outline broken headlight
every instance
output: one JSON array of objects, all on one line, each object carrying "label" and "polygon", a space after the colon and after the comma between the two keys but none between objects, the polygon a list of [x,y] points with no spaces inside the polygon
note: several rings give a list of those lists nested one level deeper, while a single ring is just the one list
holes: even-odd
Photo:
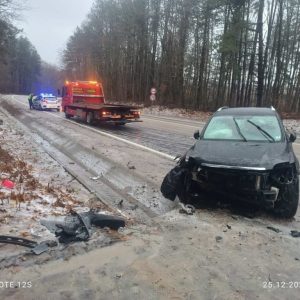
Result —
[{"label": "broken headlight", "polygon": [[295,168],[293,164],[280,164],[275,166],[271,173],[271,179],[274,184],[279,186],[283,185],[290,184],[294,181],[296,175]]}]

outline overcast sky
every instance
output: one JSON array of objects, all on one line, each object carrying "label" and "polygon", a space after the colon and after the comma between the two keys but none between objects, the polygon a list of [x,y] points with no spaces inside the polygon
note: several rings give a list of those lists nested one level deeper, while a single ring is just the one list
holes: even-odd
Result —
[{"label": "overcast sky", "polygon": [[43,60],[49,63],[59,65],[59,54],[64,48],[69,37],[74,31],[78,25],[80,25],[90,10],[94,1],[95,0],[27,0],[28,9],[22,13],[22,21],[18,23],[18,27],[24,28],[24,33],[36,48],[42,59]]}]

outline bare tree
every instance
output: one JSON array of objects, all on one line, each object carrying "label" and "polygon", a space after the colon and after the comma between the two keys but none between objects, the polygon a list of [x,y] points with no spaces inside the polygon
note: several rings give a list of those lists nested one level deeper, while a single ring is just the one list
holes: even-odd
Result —
[{"label": "bare tree", "polygon": [[222,105],[239,106],[261,106],[273,104],[283,109],[299,110],[300,82],[300,44],[300,2],[296,0],[205,0],[201,1],[191,0],[96,0],[92,10],[84,24],[76,30],[70,39],[64,54],[65,69],[70,78],[85,78],[91,76],[103,81],[107,95],[111,99],[121,101],[148,102],[150,86],[157,86],[159,103],[163,105],[210,110]]}]

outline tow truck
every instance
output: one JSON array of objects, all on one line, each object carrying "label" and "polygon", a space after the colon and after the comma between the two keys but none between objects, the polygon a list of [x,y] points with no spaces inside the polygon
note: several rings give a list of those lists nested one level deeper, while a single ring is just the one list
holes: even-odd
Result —
[{"label": "tow truck", "polygon": [[103,90],[103,87],[101,83],[96,81],[78,81],[72,82],[66,81],[62,89],[62,110],[64,111],[66,119],[67,118],[77,117],[89,124],[93,124],[99,122],[112,123],[116,125],[125,125],[126,123],[139,122],[143,122],[140,119],[140,107],[128,105],[121,105],[106,103]]}]

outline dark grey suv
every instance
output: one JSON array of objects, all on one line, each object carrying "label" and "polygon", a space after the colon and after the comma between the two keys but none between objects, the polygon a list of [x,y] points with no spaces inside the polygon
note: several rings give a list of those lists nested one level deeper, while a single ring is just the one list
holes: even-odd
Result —
[{"label": "dark grey suv", "polygon": [[286,131],[279,116],[274,108],[220,108],[209,120],[201,132],[197,131],[194,135],[196,142],[178,162],[176,167],[167,174],[161,186],[161,191],[166,198],[174,201],[176,194],[183,203],[195,201],[202,191],[226,195],[239,201],[252,202],[273,210],[274,214],[281,217],[290,218],[296,214],[299,198],[299,163],[293,151],[292,144],[296,138],[295,133],[290,133]]}]

